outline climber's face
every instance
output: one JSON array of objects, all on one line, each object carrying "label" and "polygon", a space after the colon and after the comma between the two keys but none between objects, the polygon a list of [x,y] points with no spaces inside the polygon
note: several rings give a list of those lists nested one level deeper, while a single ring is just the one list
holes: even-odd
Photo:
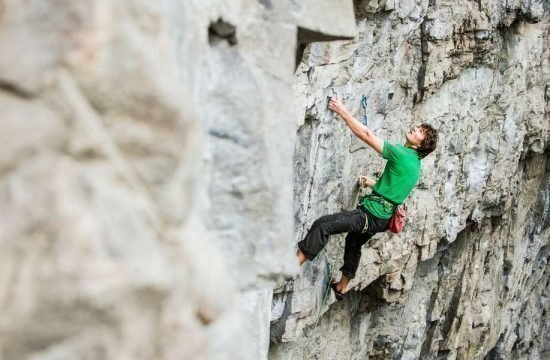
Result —
[{"label": "climber's face", "polygon": [[424,140],[426,135],[425,136],[424,129],[420,126],[415,126],[417,127],[413,127],[410,131],[406,133],[407,144],[414,148],[417,148],[422,142]]}]

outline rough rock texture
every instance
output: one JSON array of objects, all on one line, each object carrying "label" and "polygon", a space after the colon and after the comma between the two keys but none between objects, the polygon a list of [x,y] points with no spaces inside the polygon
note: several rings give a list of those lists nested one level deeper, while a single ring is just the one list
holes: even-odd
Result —
[{"label": "rough rock texture", "polygon": [[[548,159],[550,92],[548,1],[430,1],[238,0],[94,0],[0,0],[0,349],[0,360],[129,359],[262,359],[511,358],[548,358],[548,321],[550,163]],[[359,173],[380,171],[384,163],[350,135],[349,130],[326,109],[326,96],[337,93],[358,116],[360,94],[368,95],[370,126],[384,138],[401,142],[405,128],[426,118],[442,130],[439,151],[425,160],[421,183],[408,202],[412,215],[406,231],[398,236],[381,236],[365,246],[360,272],[345,303],[324,302],[324,283],[337,272],[343,250],[342,238],[336,236],[319,259],[298,270],[293,247],[317,216],[353,206]]]},{"label": "rough rock texture", "polygon": [[550,3],[535,1],[355,1],[359,35],[351,41],[309,45],[297,73],[296,91],[304,113],[299,114],[295,158],[296,241],[300,239],[318,216],[353,207],[357,192],[356,181],[360,174],[374,175],[382,170],[384,161],[352,136],[343,122],[326,110],[326,95],[337,94],[359,119],[361,94],[368,96],[368,125],[383,139],[404,143],[404,133],[410,126],[427,120],[440,130],[439,149],[423,161],[423,173],[418,186],[407,200],[410,216],[405,231],[399,235],[379,235],[364,246],[358,276],[350,283],[352,289],[343,303],[335,303],[332,297],[323,305],[323,287],[331,276],[338,276],[343,254],[344,236],[334,236],[324,252],[311,263],[307,262],[298,278],[275,288],[273,300],[270,359],[544,359],[550,356],[549,342],[550,174],[549,145],[550,117]]},{"label": "rough rock texture", "polygon": [[351,0],[332,7],[342,21],[329,21],[328,1],[159,0],[76,1],[62,0],[0,0],[0,261],[0,359],[258,359],[267,357],[273,279],[294,274],[292,181],[296,107],[292,90],[298,46],[311,41],[302,32],[318,40],[349,39],[357,33]]}]

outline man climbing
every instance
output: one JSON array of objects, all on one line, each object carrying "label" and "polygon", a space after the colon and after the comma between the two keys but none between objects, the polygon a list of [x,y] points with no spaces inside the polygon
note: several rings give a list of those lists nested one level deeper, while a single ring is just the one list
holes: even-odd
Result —
[{"label": "man climbing", "polygon": [[303,240],[298,243],[297,257],[300,265],[307,260],[313,260],[326,244],[330,235],[348,232],[345,241],[344,264],[340,269],[342,276],[338,282],[332,282],[331,286],[338,300],[342,300],[350,280],[354,278],[358,267],[361,255],[361,247],[375,234],[387,230],[392,216],[397,206],[403,202],[417,182],[420,174],[420,160],[429,154],[435,149],[438,138],[437,131],[430,125],[425,123],[415,127],[405,134],[406,140],[404,145],[392,144],[379,138],[366,126],[354,118],[339,99],[331,98],[329,102],[329,108],[340,116],[355,135],[379,153],[387,162],[381,177],[376,181],[368,177],[361,177],[360,182],[372,188],[372,193],[362,199],[356,210],[344,212],[323,216],[316,220]]}]

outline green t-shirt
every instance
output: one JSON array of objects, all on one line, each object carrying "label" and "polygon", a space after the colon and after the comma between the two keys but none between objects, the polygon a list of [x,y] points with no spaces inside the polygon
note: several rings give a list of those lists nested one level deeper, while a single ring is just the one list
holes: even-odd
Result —
[{"label": "green t-shirt", "polygon": [[[403,202],[417,182],[420,175],[420,167],[421,161],[416,150],[399,145],[392,144],[386,141],[383,145],[382,157],[388,161],[381,176],[373,187],[373,191],[394,203],[399,204]],[[364,198],[363,205],[370,213],[379,218],[383,219],[387,219],[392,216],[392,212],[388,209],[378,202]]]}]

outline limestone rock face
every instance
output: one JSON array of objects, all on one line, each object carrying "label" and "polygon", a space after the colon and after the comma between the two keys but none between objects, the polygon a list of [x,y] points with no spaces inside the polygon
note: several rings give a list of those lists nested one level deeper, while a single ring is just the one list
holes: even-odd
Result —
[{"label": "limestone rock face", "polygon": [[333,296],[324,302],[323,288],[331,277],[338,278],[343,255],[344,236],[334,236],[327,247],[312,263],[307,262],[295,280],[281,285],[274,290],[270,359],[316,358],[323,359],[541,359],[550,357],[548,304],[550,240],[549,116],[550,52],[548,3],[486,1],[481,3],[441,1],[356,1],[355,8],[360,35],[350,41],[310,44],[297,71],[296,93],[300,102],[295,157],[295,193],[296,241],[301,239],[315,219],[325,214],[353,208],[358,190],[356,183],[359,175],[381,173],[385,161],[355,138],[343,122],[326,109],[326,96],[338,95],[358,119],[364,118],[359,101],[366,95],[368,125],[383,139],[404,144],[406,131],[413,125],[428,121],[440,131],[439,148],[423,161],[421,179],[407,200],[410,215],[404,232],[398,235],[378,235],[364,246],[359,271],[344,302],[335,304]]},{"label": "limestone rock face", "polygon": [[[543,1],[462,1],[362,0],[354,1],[134,0],[0,0],[0,349],[0,360],[127,359],[397,359],[434,358],[543,359],[550,356],[548,309],[550,197],[549,125],[550,95],[549,4]],[[381,172],[385,162],[351,135],[343,123],[326,109],[326,97],[337,94],[359,118],[361,95],[368,97],[368,125],[383,138],[400,143],[407,128],[424,120],[433,123],[441,132],[438,150],[423,161],[422,181],[407,201],[411,214],[404,234],[378,236],[364,247],[360,270],[344,303],[326,296],[325,285],[342,263],[343,237],[335,236],[318,259],[298,269],[294,248],[317,216],[354,207],[358,174]]]},{"label": "limestone rock face", "polygon": [[267,357],[273,281],[296,272],[293,248],[293,162],[296,108],[292,89],[299,43],[303,46],[310,40],[299,36],[299,29],[316,35],[316,39],[349,39],[357,35],[352,1],[333,6],[341,20],[331,22],[326,11],[331,2],[291,1],[146,1],[0,0],[0,277],[0,359],[258,359]]}]

